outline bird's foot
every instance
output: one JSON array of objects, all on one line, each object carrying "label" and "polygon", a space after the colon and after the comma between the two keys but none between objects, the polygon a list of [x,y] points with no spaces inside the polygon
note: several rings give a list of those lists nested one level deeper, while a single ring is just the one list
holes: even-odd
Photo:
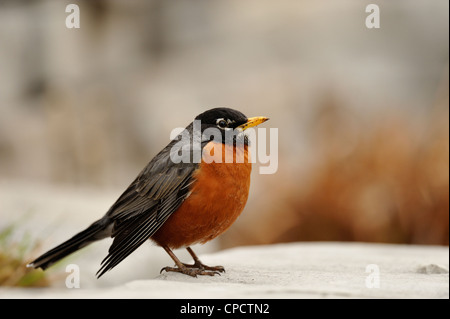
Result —
[{"label": "bird's foot", "polygon": [[171,272],[177,272],[185,274],[193,277],[197,277],[197,275],[205,275],[209,276],[220,275],[221,272],[225,272],[224,266],[215,266],[213,267],[205,265],[202,263],[190,247],[186,248],[193,258],[194,260],[194,264],[186,264],[181,262],[174,254],[168,246],[162,246],[166,251],[176,263],[176,267],[165,267],[161,269],[160,274],[162,271]]},{"label": "bird's foot", "polygon": [[221,266],[222,270],[217,270],[212,269],[217,267],[207,267],[211,269],[202,268],[204,269],[194,267],[194,265],[187,265],[183,264],[183,267],[165,267],[161,269],[160,273],[162,273],[162,271],[171,272],[177,272],[194,277],[196,277],[199,275],[204,275],[213,276],[217,274],[220,275],[219,271],[224,271],[223,266],[222,268]]},{"label": "bird's foot", "polygon": [[225,272],[225,268],[222,266],[209,266],[205,265],[199,261],[195,261],[195,263],[193,264],[187,264],[183,263],[184,266],[190,268],[196,268],[202,270],[206,270],[216,272]]}]

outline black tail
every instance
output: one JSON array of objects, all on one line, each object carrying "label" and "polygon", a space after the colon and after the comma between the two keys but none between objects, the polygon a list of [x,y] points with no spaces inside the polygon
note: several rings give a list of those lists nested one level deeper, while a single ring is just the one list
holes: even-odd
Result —
[{"label": "black tail", "polygon": [[101,219],[91,224],[88,228],[81,232],[49,251],[42,255],[32,262],[27,265],[27,267],[41,268],[45,270],[53,264],[61,259],[86,246],[93,242],[110,236],[110,230],[109,223],[106,219]]}]

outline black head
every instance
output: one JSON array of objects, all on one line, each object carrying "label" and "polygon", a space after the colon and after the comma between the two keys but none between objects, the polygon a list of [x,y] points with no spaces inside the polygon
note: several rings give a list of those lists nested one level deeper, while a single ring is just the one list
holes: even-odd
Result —
[{"label": "black head", "polygon": [[248,118],[242,113],[236,110],[228,108],[213,108],[198,115],[194,120],[200,120],[202,125],[202,129],[209,127],[216,127],[222,130],[229,128],[234,129],[243,124],[247,122]]},{"label": "black head", "polygon": [[250,127],[258,125],[268,120],[268,117],[253,117],[249,118],[240,112],[226,107],[221,107],[215,108],[202,113],[195,118],[194,122],[200,121],[201,125],[202,141],[222,139],[222,143],[231,144],[235,144],[238,142],[248,143],[247,136],[243,132]]},{"label": "black head", "polygon": [[[246,129],[260,124],[269,119],[268,118],[262,117],[248,118],[242,113],[236,110],[228,108],[213,108],[198,115],[193,122],[200,121],[201,125],[202,142],[205,142],[209,140],[216,140],[221,138],[222,143],[230,144],[234,144],[242,142],[248,144],[247,136],[241,133]],[[195,125],[193,127],[195,130]]]},{"label": "black head", "polygon": [[201,121],[201,132],[203,136],[202,139],[203,141],[221,138],[222,143],[232,144],[236,144],[236,141],[243,141],[247,143],[247,139],[236,138],[239,137],[245,137],[244,134],[240,134],[242,131],[235,129],[247,122],[248,118],[242,113],[236,110],[228,108],[213,108],[198,115],[194,120]]},{"label": "black head", "polygon": [[268,120],[268,118],[263,116],[249,118],[240,112],[226,107],[221,107],[217,108],[214,108],[197,115],[193,122],[188,125],[185,130],[178,135],[171,143],[178,143],[181,139],[193,143],[201,143],[202,147],[211,141],[221,141],[222,143],[236,145],[241,143],[248,144],[248,138],[244,131],[249,128],[256,126]]}]

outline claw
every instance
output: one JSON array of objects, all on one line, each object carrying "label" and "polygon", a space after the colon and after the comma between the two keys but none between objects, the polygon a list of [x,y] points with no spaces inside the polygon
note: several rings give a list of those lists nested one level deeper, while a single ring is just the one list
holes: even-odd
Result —
[{"label": "claw", "polygon": [[203,269],[195,268],[181,267],[183,268],[173,267],[165,267],[161,269],[160,274],[164,271],[169,272],[178,272],[193,277],[197,277],[197,275],[204,275],[213,276],[217,274],[220,275],[220,273],[216,271],[210,271]]},{"label": "claw", "polygon": [[169,272],[177,272],[188,275],[193,277],[197,277],[197,275],[204,275],[213,276],[217,274],[220,275],[220,272],[225,272],[224,266],[213,266],[213,267],[205,265],[201,262],[190,247],[186,248],[193,258],[194,260],[194,264],[185,264],[180,261],[174,254],[171,249],[167,246],[162,246],[166,251],[176,263],[176,267],[165,267],[161,269],[160,274],[164,271]]},{"label": "claw", "polygon": [[200,262],[196,262],[193,264],[187,264],[183,263],[184,266],[188,268],[196,268],[202,270],[206,270],[214,272],[225,272],[225,268],[222,266],[209,266],[205,265]]}]

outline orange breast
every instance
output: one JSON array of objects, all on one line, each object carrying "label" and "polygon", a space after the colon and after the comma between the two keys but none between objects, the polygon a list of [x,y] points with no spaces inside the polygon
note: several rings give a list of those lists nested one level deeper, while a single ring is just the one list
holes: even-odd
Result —
[{"label": "orange breast", "polygon": [[[222,144],[222,151],[213,153],[214,147],[218,145],[211,141],[204,148],[202,161],[194,176],[196,180],[192,187],[190,195],[151,238],[161,246],[166,245],[172,249],[186,247],[196,243],[204,243],[216,237],[228,229],[241,213],[245,206],[249,191],[251,166],[247,146],[243,148],[237,148]],[[244,163],[236,163],[236,158],[244,158]],[[225,163],[225,158],[233,159],[233,163]],[[221,159],[223,163],[217,163]]]}]

